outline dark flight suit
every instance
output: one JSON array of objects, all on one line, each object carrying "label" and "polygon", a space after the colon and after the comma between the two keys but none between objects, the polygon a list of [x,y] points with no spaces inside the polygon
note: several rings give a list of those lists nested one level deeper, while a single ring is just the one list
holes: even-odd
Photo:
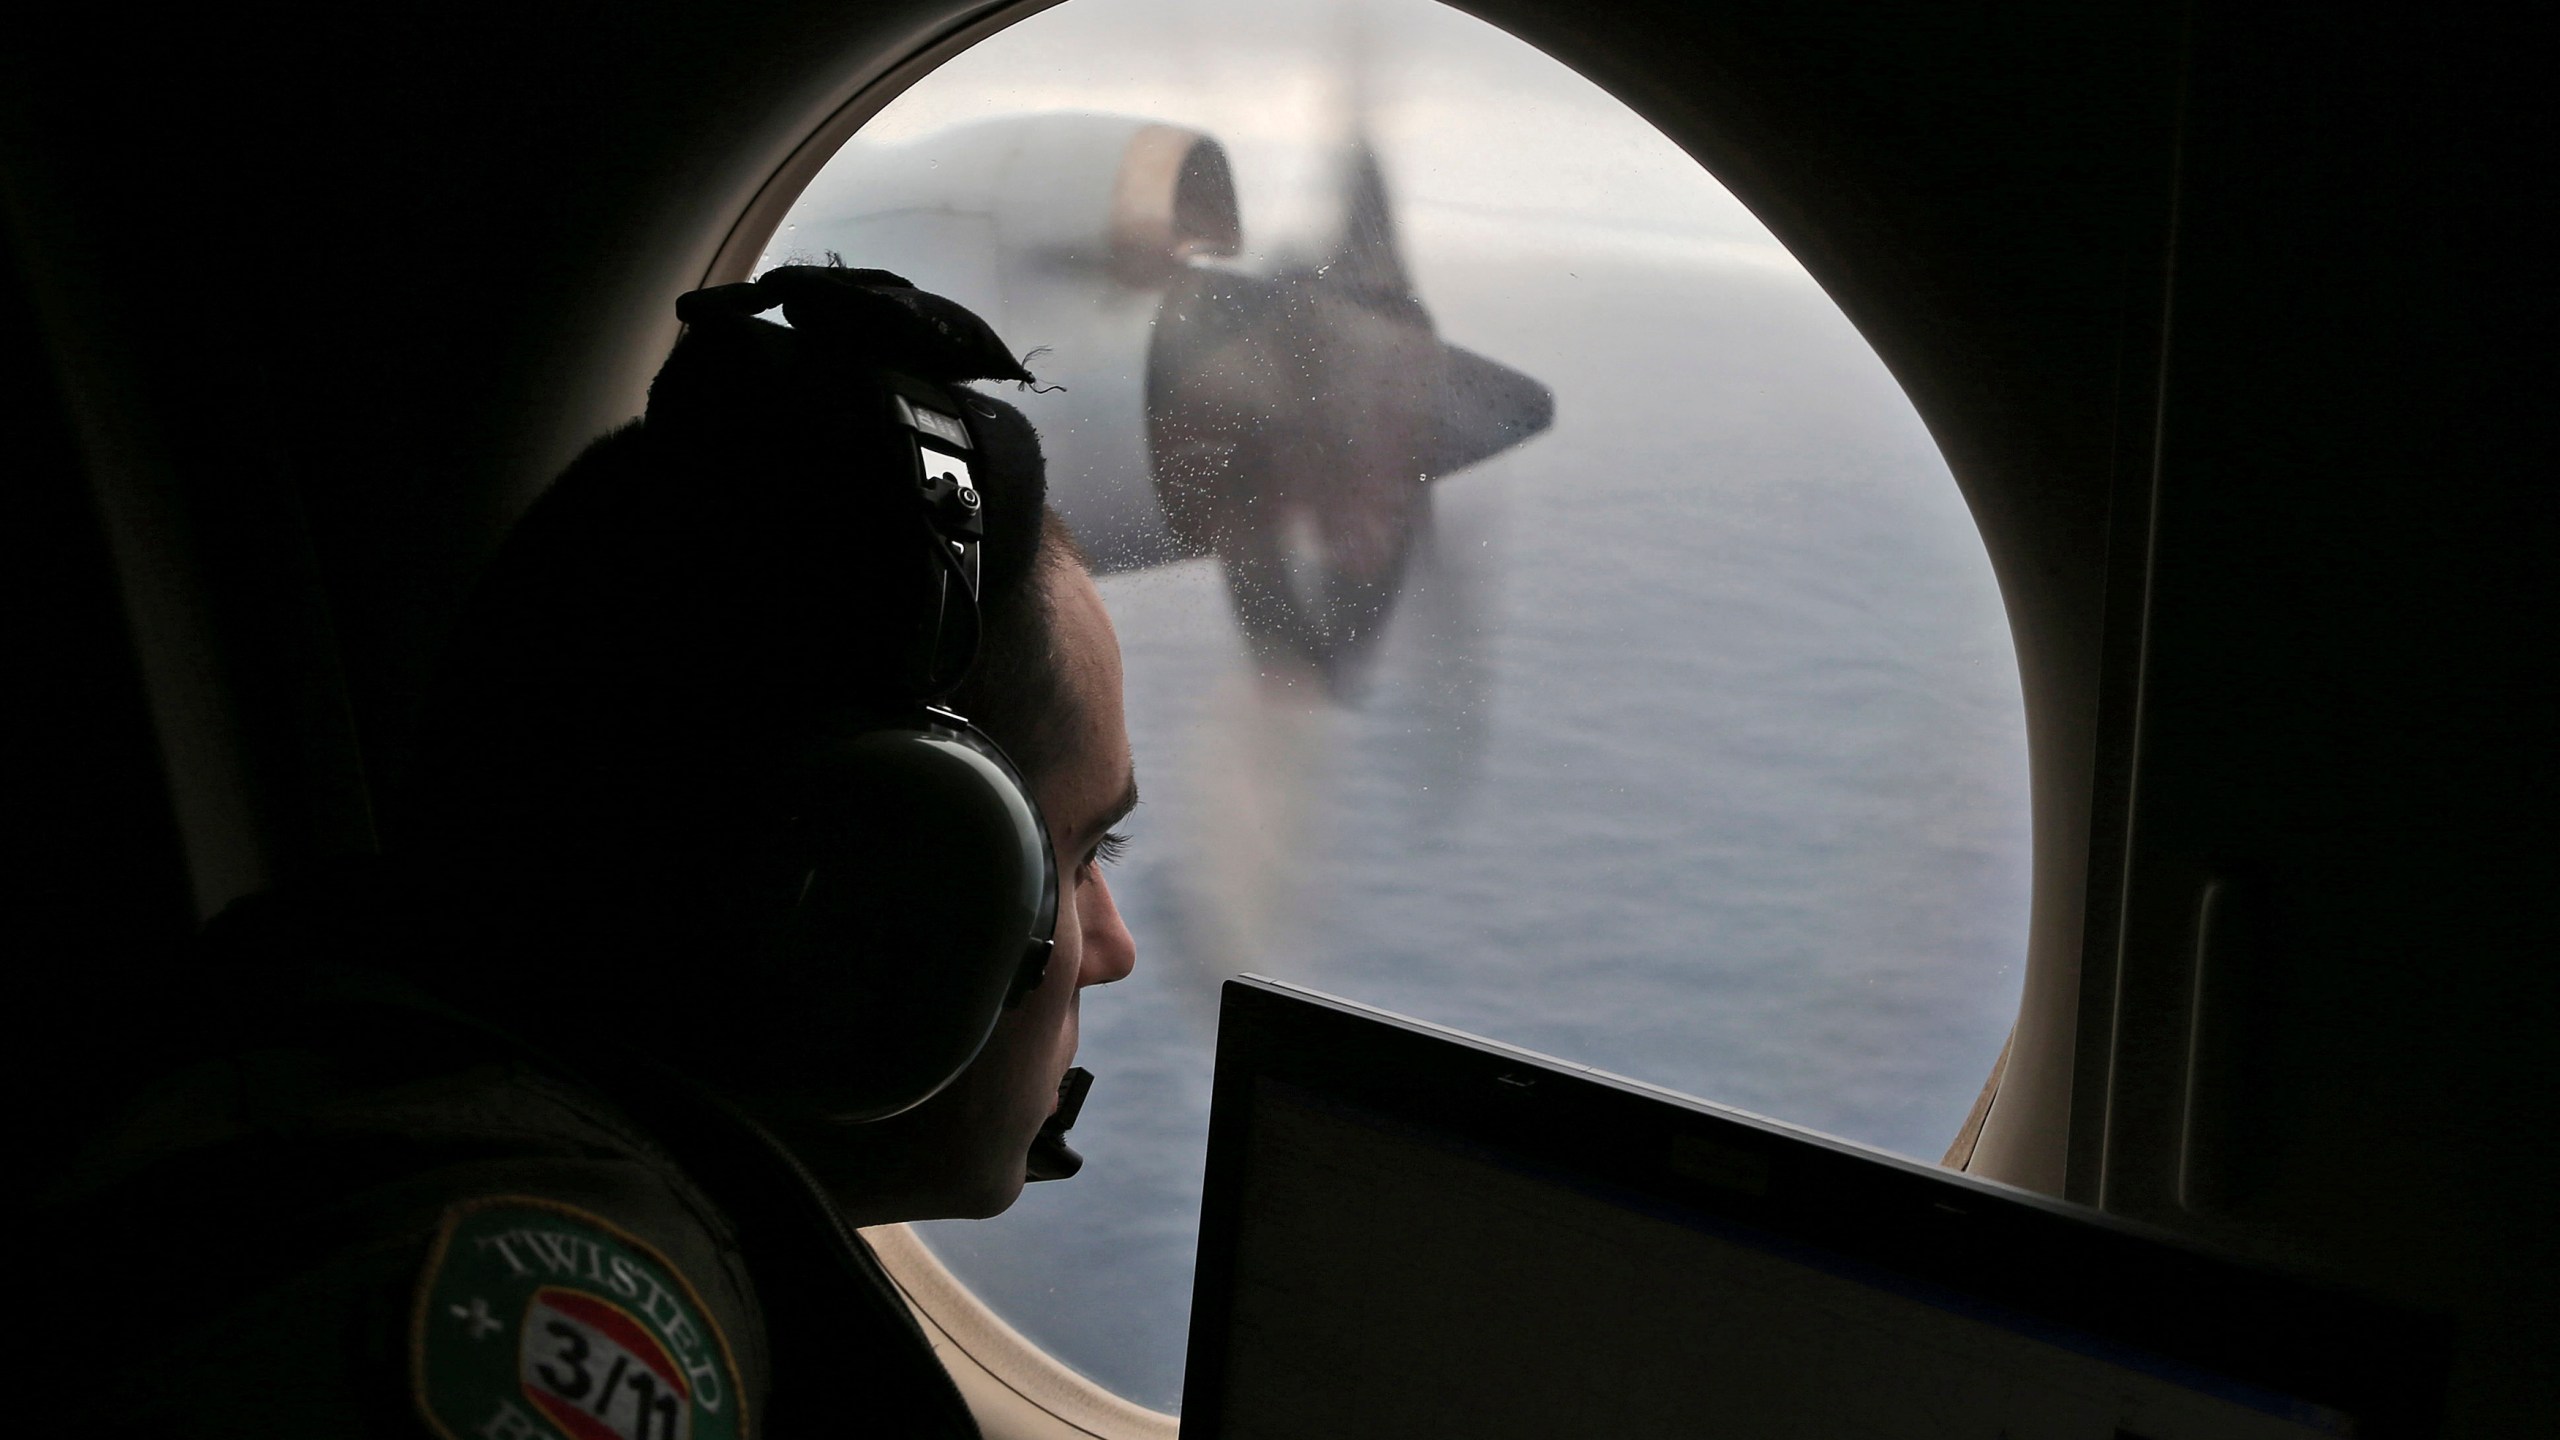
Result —
[{"label": "dark flight suit", "polygon": [[17,1280],[42,1316],[31,1387],[45,1434],[445,1436],[450,1440],[713,1440],[766,1435],[975,1437],[973,1421],[877,1263],[785,1153],[676,1076],[557,1057],[389,976],[288,945],[280,956],[237,944],[183,973],[150,1007],[177,1020],[133,1061],[158,1076],[64,1173],[42,1187]]}]

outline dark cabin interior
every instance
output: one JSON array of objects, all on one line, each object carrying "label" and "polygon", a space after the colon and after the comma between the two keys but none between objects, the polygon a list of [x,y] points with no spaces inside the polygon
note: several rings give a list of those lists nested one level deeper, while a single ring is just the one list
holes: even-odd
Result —
[{"label": "dark cabin interior", "polygon": [[[2456,1337],[2446,1436],[2542,1434],[2560,1408],[2560,1308],[2550,1301],[2554,1109],[2549,629],[2529,617],[2552,551],[2541,385],[2551,330],[2540,213],[2553,151],[2535,30],[2459,7],[2099,0],[2067,5],[1464,1],[1606,87],[1710,167],[1805,261],[1892,368],[1943,447],[1990,548],[2019,646],[2035,765],[2037,885],[2027,1005],[1973,1168],[2446,1315]],[[12,752],[24,1108],[47,1159],[87,1124],[102,1040],[152,999],[151,972],[204,914],[395,831],[406,721],[444,626],[507,522],[586,439],[630,413],[675,331],[670,304],[780,218],[768,181],[847,102],[876,104],[942,56],[1038,7],[909,0],[316,6],[145,12],[60,7],[21,22],[0,71],[0,354],[21,739]]]}]

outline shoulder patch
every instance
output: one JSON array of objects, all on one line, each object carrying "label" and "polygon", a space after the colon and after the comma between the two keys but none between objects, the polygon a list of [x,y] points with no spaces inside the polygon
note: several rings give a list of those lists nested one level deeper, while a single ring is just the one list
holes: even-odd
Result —
[{"label": "shoulder patch", "polygon": [[737,1362],[697,1292],[656,1250],[603,1218],[569,1205],[536,1197],[504,1196],[473,1201],[446,1212],[419,1283],[411,1331],[412,1387],[422,1418],[444,1440],[745,1440],[748,1430]]}]

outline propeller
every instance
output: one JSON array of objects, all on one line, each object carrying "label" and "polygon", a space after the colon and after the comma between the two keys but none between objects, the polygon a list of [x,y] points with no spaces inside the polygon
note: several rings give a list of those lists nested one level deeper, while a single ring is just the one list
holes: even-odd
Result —
[{"label": "propeller", "polygon": [[1315,256],[1266,276],[1195,269],[1164,308],[1149,366],[1149,439],[1158,493],[1170,530],[1186,548],[1219,555],[1239,627],[1258,662],[1290,683],[1309,672],[1337,699],[1357,698],[1420,545],[1428,542],[1434,483],[1534,436],[1553,422],[1553,397],[1544,385],[1512,368],[1441,339],[1403,259],[1386,175],[1359,104],[1337,169],[1335,234]]},{"label": "propeller", "polygon": [[1323,238],[1270,274],[1191,268],[1161,307],[1147,374],[1148,451],[1165,525],[1184,553],[1218,555],[1235,620],[1259,672],[1213,693],[1188,778],[1201,797],[1183,867],[1169,874],[1180,952],[1207,978],[1245,968],[1286,971],[1305,953],[1309,843],[1340,717],[1308,696],[1359,701],[1379,671],[1379,641],[1400,608],[1412,601],[1394,684],[1420,714],[1381,758],[1405,775],[1422,821],[1434,824],[1470,787],[1482,734],[1484,586],[1471,544],[1439,552],[1435,493],[1448,477],[1547,430],[1555,412],[1549,389],[1516,369],[1444,340],[1404,258],[1389,172],[1371,135],[1364,47],[1354,47]]},{"label": "propeller", "polygon": [[1548,387],[1510,366],[1444,340],[1403,251],[1390,158],[1373,140],[1364,47],[1354,35],[1318,238],[1274,269],[1242,268],[1242,221],[1224,149],[1209,133],[1139,116],[1055,112],[994,116],[845,157],[805,234],[979,309],[1003,336],[1049,348],[1027,363],[1047,384],[1009,396],[1042,428],[1052,494],[1103,572],[1133,571],[1214,554],[1253,673],[1214,683],[1187,767],[1191,838],[1165,873],[1174,953],[1198,964],[1204,1017],[1214,1012],[1215,977],[1300,954],[1291,929],[1319,908],[1304,903],[1341,706],[1372,692],[1383,634],[1404,607],[1389,703],[1415,702],[1421,723],[1401,727],[1386,762],[1407,775],[1424,823],[1467,789],[1482,731],[1484,591],[1473,533],[1446,548],[1435,493],[1451,476],[1544,432],[1555,414]]}]

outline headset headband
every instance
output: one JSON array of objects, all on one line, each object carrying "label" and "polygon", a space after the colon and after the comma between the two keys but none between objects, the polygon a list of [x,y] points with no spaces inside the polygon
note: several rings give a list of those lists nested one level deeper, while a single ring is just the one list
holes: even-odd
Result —
[{"label": "headset headband", "polygon": [[792,330],[837,360],[876,371],[888,392],[893,419],[904,438],[935,574],[934,603],[906,666],[907,694],[928,705],[948,697],[966,677],[978,645],[981,546],[984,539],[983,504],[973,471],[980,453],[960,405],[946,387],[966,380],[1034,381],[983,320],[964,307],[886,271],[829,266],[782,266],[752,281],[692,291],[677,300],[678,318],[689,325],[743,321],[779,306]]}]

